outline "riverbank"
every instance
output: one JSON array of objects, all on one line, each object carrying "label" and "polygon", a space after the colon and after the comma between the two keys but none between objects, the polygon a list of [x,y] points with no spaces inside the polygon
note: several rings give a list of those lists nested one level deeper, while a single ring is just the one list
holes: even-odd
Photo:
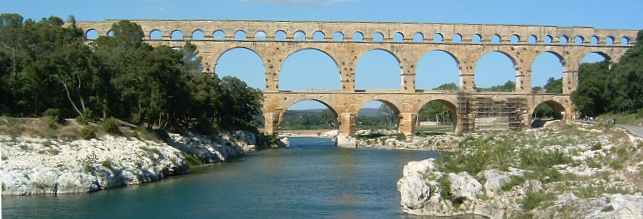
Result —
[{"label": "riverbank", "polygon": [[544,128],[515,132],[501,132],[466,136],[459,145],[458,152],[441,154],[441,158],[410,162],[404,167],[403,176],[398,182],[402,210],[407,213],[417,215],[448,216],[472,214],[482,215],[491,218],[518,218],[522,217],[543,218],[642,218],[643,212],[643,140],[619,128],[605,129],[600,126],[578,124],[568,125],[562,128],[555,124],[549,124]]},{"label": "riverbank", "polygon": [[[64,125],[50,126],[45,118],[23,119],[2,117],[0,121],[0,147],[0,179],[2,186],[2,195],[56,195],[60,194],[93,192],[106,189],[157,181],[170,176],[188,173],[191,167],[206,164],[224,162],[257,150],[257,145],[261,143],[255,134],[248,132],[220,133],[207,136],[188,133],[183,134],[155,132],[118,126],[118,135],[103,132],[93,124],[81,125],[71,119]],[[88,127],[96,130],[92,136],[79,138]]]}]

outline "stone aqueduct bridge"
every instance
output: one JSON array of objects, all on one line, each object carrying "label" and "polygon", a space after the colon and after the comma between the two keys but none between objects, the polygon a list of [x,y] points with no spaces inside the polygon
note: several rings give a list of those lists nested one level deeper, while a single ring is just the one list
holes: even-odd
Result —
[{"label": "stone aqueduct bridge", "polygon": [[[341,135],[350,135],[355,125],[357,113],[362,105],[371,100],[380,100],[398,111],[400,118],[399,130],[406,135],[414,134],[417,114],[422,106],[432,100],[440,100],[458,112],[457,132],[475,130],[477,118],[485,115],[468,108],[474,108],[470,100],[484,98],[494,101],[521,100],[522,106],[512,108],[513,112],[518,114],[521,126],[529,125],[531,112],[541,103],[545,103],[564,113],[565,119],[572,119],[576,113],[568,95],[577,88],[580,60],[588,53],[599,53],[616,62],[634,42],[636,30],[598,29],[587,27],[567,27],[545,26],[417,23],[281,21],[227,21],[205,20],[135,20],[145,32],[145,40],[154,45],[183,46],[187,40],[196,45],[207,69],[213,70],[222,54],[234,48],[246,48],[256,53],[261,59],[265,68],[265,81],[263,114],[266,123],[265,132],[277,133],[280,119],[291,104],[304,100],[316,100],[326,105],[336,113]],[[331,57],[339,69],[341,81],[341,90],[320,92],[306,91],[281,91],[278,86],[281,64],[289,55],[304,49],[313,49],[321,51]],[[355,90],[355,69],[358,58],[370,50],[383,50],[393,55],[400,64],[401,89],[393,91]],[[416,65],[424,54],[436,50],[443,51],[451,55],[458,63],[460,92],[415,90]],[[492,51],[500,52],[510,58],[514,63],[516,88],[514,92],[476,92],[474,81],[474,65],[481,56]],[[558,57],[563,67],[563,94],[559,95],[531,92],[531,64],[540,52],[550,52]],[[79,26],[85,30],[94,32],[98,35],[109,35],[110,27],[116,20],[93,22],[80,22]],[[194,33],[203,33],[203,39],[192,39]],[[351,38],[355,33],[363,37],[357,41]],[[418,33],[421,37],[421,42],[413,39]],[[528,37],[535,37],[536,41],[528,42]],[[342,36],[341,40],[334,39],[334,35]],[[236,36],[240,33],[246,36],[241,39]],[[373,39],[374,34],[384,39]],[[153,33],[162,33],[155,39]],[[182,37],[174,37],[177,33],[181,33]],[[294,35],[305,36],[302,40]]]}]

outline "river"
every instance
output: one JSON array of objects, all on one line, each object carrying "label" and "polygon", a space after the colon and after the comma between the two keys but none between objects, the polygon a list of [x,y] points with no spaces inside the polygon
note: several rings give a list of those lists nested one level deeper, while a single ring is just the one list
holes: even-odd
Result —
[{"label": "river", "polygon": [[67,219],[134,218],[396,218],[414,218],[401,213],[399,205],[399,194],[396,188],[396,182],[400,178],[403,165],[412,160],[418,160],[436,156],[435,152],[375,150],[355,150],[332,147],[328,140],[315,138],[290,138],[292,147],[285,149],[267,150],[254,153],[232,162],[200,168],[188,175],[173,177],[159,182],[87,194],[52,196],[11,197],[2,196],[2,218],[63,218]]}]

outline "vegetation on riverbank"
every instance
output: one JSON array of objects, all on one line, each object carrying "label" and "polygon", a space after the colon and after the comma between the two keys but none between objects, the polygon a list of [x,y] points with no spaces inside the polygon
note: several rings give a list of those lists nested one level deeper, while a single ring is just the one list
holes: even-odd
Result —
[{"label": "vegetation on riverbank", "polygon": [[[405,176],[398,185],[403,196],[403,205],[409,213],[446,216],[472,213],[485,215],[492,218],[519,217],[549,218],[545,215],[560,215],[557,209],[566,208],[570,212],[576,212],[578,204],[605,197],[626,196],[628,200],[638,200],[643,189],[643,140],[626,134],[623,129],[594,125],[572,124],[562,127],[554,122],[541,129],[535,129],[519,132],[495,132],[482,135],[470,135],[461,140],[456,152],[444,153],[436,160],[415,168],[420,170],[421,181],[432,193],[426,197],[416,197],[422,190],[415,186],[413,177]],[[604,214],[621,214],[621,210],[617,209]],[[640,205],[641,201],[634,201],[630,204]]]},{"label": "vegetation on riverbank", "polygon": [[144,35],[140,26],[128,21],[121,21],[114,24],[111,29],[113,36],[102,36],[90,43],[86,43],[83,30],[78,28],[73,17],[66,23],[60,18],[52,17],[38,21],[25,20],[18,14],[0,14],[0,21],[0,73],[0,115],[15,117],[37,117],[44,115],[56,117],[59,122],[69,118],[75,118],[82,123],[106,122],[113,118],[141,127],[174,131],[193,131],[206,134],[218,131],[255,130],[258,125],[255,119],[261,108],[261,92],[248,86],[241,80],[231,77],[218,78],[216,74],[204,74],[194,46],[188,43],[181,50],[163,46],[153,47],[142,40]]}]

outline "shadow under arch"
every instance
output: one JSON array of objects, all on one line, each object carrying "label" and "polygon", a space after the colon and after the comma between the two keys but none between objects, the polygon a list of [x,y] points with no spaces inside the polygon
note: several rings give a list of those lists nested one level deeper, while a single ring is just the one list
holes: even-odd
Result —
[{"label": "shadow under arch", "polygon": [[[235,50],[242,50],[248,52],[249,52],[254,55],[254,57],[258,59],[261,66],[261,76],[257,77],[262,77],[264,82],[263,86],[259,86],[255,88],[264,89],[268,85],[265,81],[267,77],[266,76],[266,67],[264,57],[261,56],[258,52],[251,48],[243,46],[234,46],[232,47],[227,48],[219,53],[214,60],[214,63],[211,65],[211,69],[207,69],[208,72],[213,72],[221,76],[220,74],[224,72],[217,72],[217,68],[221,66],[221,59],[232,51]],[[242,79],[248,83],[247,79],[241,78]],[[206,67],[207,65],[209,63],[206,63]],[[238,72],[233,72],[236,73],[240,73]]]},{"label": "shadow under arch", "polygon": [[[355,127],[358,129],[372,129],[374,128],[373,124],[365,124],[363,119],[373,113],[372,111],[377,110],[382,110],[382,106],[386,109],[390,110],[393,115],[388,115],[391,117],[392,121],[387,125],[385,120],[385,129],[392,129],[399,130],[400,114],[401,113],[400,108],[391,101],[385,99],[379,98],[374,99],[370,99],[363,101],[359,104],[359,107],[356,120],[357,123]],[[376,102],[381,104],[378,109],[372,108],[367,108],[367,104]],[[365,109],[371,109],[372,112],[366,112]],[[375,128],[382,128],[380,127],[375,127]]]},{"label": "shadow under arch", "polygon": [[439,99],[432,99],[422,103],[417,111],[418,118],[416,122],[416,132],[434,134],[438,133],[451,132],[455,131],[458,119],[457,112],[457,105],[452,100],[437,98]]},{"label": "shadow under arch", "polygon": [[334,67],[338,77],[337,83],[337,89],[330,89],[333,90],[340,90],[341,88],[342,75],[340,67],[336,59],[328,52],[322,49],[314,47],[306,47],[300,48],[295,50],[287,55],[280,64],[280,70],[277,75],[278,81],[278,88],[285,88],[282,85],[284,75],[284,66],[289,59],[304,52],[308,51],[312,51],[318,54],[322,54],[324,58],[330,59]]},{"label": "shadow under arch", "polygon": [[543,126],[545,122],[559,119],[564,121],[565,117],[566,109],[564,105],[557,101],[553,100],[545,100],[534,105],[534,108],[529,112],[530,118],[530,127],[535,128]]},{"label": "shadow under arch", "polygon": [[[328,124],[331,129],[339,129],[339,117],[337,112],[331,105],[320,99],[314,98],[304,98],[302,99],[298,99],[291,102],[285,103],[284,108],[279,114],[279,118],[277,126],[279,130],[289,130],[283,127],[284,122],[287,118],[287,112],[291,111],[298,111],[290,108],[296,105],[305,102],[314,102],[321,105],[325,106],[332,116],[332,124]],[[324,113],[323,110],[319,113]]]}]

